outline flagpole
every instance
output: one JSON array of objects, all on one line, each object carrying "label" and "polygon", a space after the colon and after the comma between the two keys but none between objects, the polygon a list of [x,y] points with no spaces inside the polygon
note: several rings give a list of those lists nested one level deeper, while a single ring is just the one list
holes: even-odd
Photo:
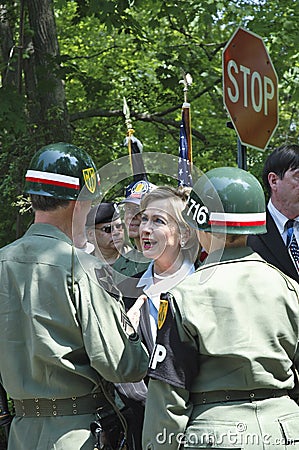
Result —
[{"label": "flagpole", "polygon": [[134,133],[134,129],[132,127],[132,122],[130,116],[130,111],[125,97],[123,97],[123,113],[125,117],[125,123],[127,127],[127,137],[128,137],[127,141],[128,149],[130,160],[130,162],[132,170],[133,170],[132,159],[132,155],[131,138]]},{"label": "flagpole", "polygon": [[190,104],[188,101],[188,90],[189,86],[191,86],[193,81],[191,76],[190,73],[185,73],[183,69],[180,70],[182,70],[183,80],[179,80],[181,81],[179,82],[184,84],[183,92],[184,94],[184,103],[182,107],[187,109],[187,114],[188,118],[186,126],[187,130],[188,152],[188,158],[192,167],[193,160],[192,149],[192,141],[191,120],[191,113]]},{"label": "flagpole", "polygon": [[125,123],[127,127],[127,136],[125,140],[125,144],[128,148],[129,157],[134,181],[147,180],[147,177],[142,157],[142,153],[143,147],[141,143],[134,135],[135,131],[132,126],[132,122],[130,116],[130,111],[125,97],[123,97],[123,113],[125,117]]},{"label": "flagpole", "polygon": [[180,80],[179,83],[183,83],[184,85],[184,90],[183,88],[184,96],[184,102],[187,103],[188,103],[187,97],[188,91],[188,86],[191,86],[192,84],[192,78],[190,74],[189,73],[185,73],[182,69],[183,80]]},{"label": "flagpole", "polygon": [[179,158],[178,167],[178,179],[179,185],[188,186],[192,186],[192,144],[191,121],[191,115],[190,104],[188,101],[188,88],[192,83],[192,78],[190,74],[186,73],[182,69],[183,76],[183,80],[178,81],[184,84],[184,102],[182,106],[182,118],[180,128]]}]

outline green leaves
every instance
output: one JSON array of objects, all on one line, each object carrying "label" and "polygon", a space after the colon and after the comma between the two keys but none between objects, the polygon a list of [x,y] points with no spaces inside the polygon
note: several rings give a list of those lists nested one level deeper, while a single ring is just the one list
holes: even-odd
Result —
[{"label": "green leaves", "polygon": [[[122,112],[123,96],[127,99],[136,136],[144,143],[144,152],[153,151],[178,154],[180,112],[184,97],[181,69],[192,74],[193,82],[188,91],[188,99],[191,104],[194,164],[201,170],[208,170],[218,165],[237,165],[237,135],[225,125],[229,119],[223,104],[222,81],[222,52],[226,43],[238,26],[243,26],[263,37],[279,77],[280,89],[280,124],[265,153],[247,149],[249,170],[259,176],[264,159],[268,151],[285,141],[298,141],[299,117],[298,109],[299,93],[299,36],[298,32],[299,12],[299,0],[269,0],[265,1],[235,0],[224,1],[206,0],[53,0],[60,53],[52,64],[47,64],[46,70],[53,68],[53,80],[63,80],[66,97],[66,110],[49,102],[48,121],[42,130],[32,118],[32,110],[37,116],[44,105],[32,103],[29,87],[25,87],[25,79],[36,80],[33,55],[40,50],[30,48],[32,53],[23,52],[22,69],[22,89],[18,92],[5,84],[4,79],[0,88],[0,128],[2,151],[9,179],[0,185],[0,200],[5,198],[5,203],[14,203],[16,193],[20,194],[25,168],[24,162],[20,163],[24,148],[27,160],[41,144],[53,138],[50,120],[56,117],[61,130],[66,116],[70,115],[74,143],[89,150],[99,166],[126,154],[123,144],[126,128]],[[19,42],[20,0],[7,3],[5,18],[9,19],[15,47]],[[41,81],[38,85],[30,85],[31,92],[51,96],[48,82],[44,86]],[[29,42],[36,30],[30,30],[26,9],[24,26]],[[6,57],[2,54],[1,67],[6,68]]]},{"label": "green leaves", "polygon": [[18,135],[26,130],[27,122],[26,124],[25,107],[25,101],[22,95],[20,95],[13,87],[8,86],[0,88],[0,127],[2,135],[9,133],[14,133],[12,134]]}]

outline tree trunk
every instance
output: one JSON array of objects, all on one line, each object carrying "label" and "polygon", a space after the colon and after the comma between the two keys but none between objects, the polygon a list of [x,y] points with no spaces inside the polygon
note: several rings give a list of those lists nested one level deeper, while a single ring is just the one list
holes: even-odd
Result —
[{"label": "tree trunk", "polygon": [[2,85],[5,86],[9,85],[13,87],[17,87],[17,65],[16,58],[14,58],[15,48],[12,31],[7,17],[7,10],[5,5],[0,5],[0,39],[2,60],[5,66],[1,74],[2,81]]},{"label": "tree trunk", "polygon": [[59,51],[52,0],[27,0],[27,5],[30,25],[33,32],[33,51],[28,61],[24,66],[26,86],[26,92],[28,97],[28,101],[31,102],[31,114],[33,114],[32,110],[32,106],[38,109],[34,114],[34,118],[42,132],[44,142],[41,144],[46,144],[55,141],[64,141],[69,142],[71,139],[71,131],[66,103],[64,87],[62,79],[60,78]]}]

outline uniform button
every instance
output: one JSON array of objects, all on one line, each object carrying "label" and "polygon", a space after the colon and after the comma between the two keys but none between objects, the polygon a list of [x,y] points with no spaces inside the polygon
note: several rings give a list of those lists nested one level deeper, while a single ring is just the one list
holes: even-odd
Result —
[{"label": "uniform button", "polygon": [[230,396],[228,395],[226,395],[225,399],[228,400],[230,400]]},{"label": "uniform button", "polygon": [[76,415],[77,414],[77,410],[73,410],[73,414]]},{"label": "uniform button", "polygon": [[250,398],[254,398],[255,396],[255,395],[252,391],[250,394]]},{"label": "uniform button", "polygon": [[55,416],[57,415],[57,411],[53,411],[52,413],[54,417]]}]

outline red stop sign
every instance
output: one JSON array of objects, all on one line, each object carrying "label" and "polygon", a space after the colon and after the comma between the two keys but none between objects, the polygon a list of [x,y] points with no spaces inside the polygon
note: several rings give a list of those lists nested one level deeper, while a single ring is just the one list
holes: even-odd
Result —
[{"label": "red stop sign", "polygon": [[238,28],[229,41],[223,51],[223,84],[224,102],[237,133],[242,144],[261,150],[264,150],[267,146],[278,125],[278,78],[262,38],[257,35],[242,28]]}]

